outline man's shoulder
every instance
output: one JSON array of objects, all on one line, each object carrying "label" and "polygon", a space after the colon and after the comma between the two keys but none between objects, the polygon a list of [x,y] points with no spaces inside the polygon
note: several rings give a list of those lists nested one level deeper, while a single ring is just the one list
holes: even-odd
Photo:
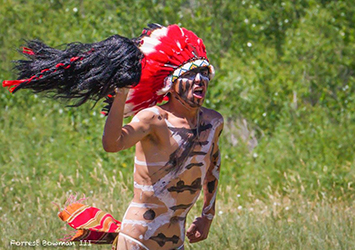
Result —
[{"label": "man's shoulder", "polygon": [[161,108],[158,106],[153,106],[151,107],[145,108],[140,110],[136,115],[141,114],[152,113],[158,115],[162,114],[161,113]]},{"label": "man's shoulder", "polygon": [[201,109],[204,115],[205,119],[213,121],[212,120],[218,121],[220,123],[224,123],[224,119],[223,117],[218,111],[211,109],[203,107]]},{"label": "man's shoulder", "polygon": [[210,109],[203,107],[202,109],[204,122],[208,124],[211,124],[214,129],[216,137],[217,138],[219,138],[223,130],[224,126],[224,119],[222,115],[218,112],[216,110]]},{"label": "man's shoulder", "polygon": [[163,120],[164,114],[163,110],[158,106],[155,106],[147,108],[141,110],[133,117],[132,122],[139,122],[139,121],[147,123],[152,123],[154,122]]}]

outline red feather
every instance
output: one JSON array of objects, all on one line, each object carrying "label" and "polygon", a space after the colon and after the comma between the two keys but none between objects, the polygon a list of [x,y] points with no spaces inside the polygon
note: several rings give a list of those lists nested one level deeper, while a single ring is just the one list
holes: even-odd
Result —
[{"label": "red feather", "polygon": [[140,43],[140,47],[145,56],[142,63],[142,72],[141,79],[138,85],[131,89],[129,96],[126,102],[125,115],[129,116],[136,113],[140,110],[154,105],[163,101],[165,94],[158,95],[158,91],[164,87],[164,79],[168,76],[177,68],[192,60],[196,60],[202,58],[208,60],[203,42],[203,41],[191,31],[181,28],[177,25],[172,25],[167,27],[163,27],[155,30],[144,30],[142,39]]},{"label": "red feather", "polygon": [[23,47],[23,53],[26,54],[31,55],[35,55],[35,53],[30,49],[26,47]]}]

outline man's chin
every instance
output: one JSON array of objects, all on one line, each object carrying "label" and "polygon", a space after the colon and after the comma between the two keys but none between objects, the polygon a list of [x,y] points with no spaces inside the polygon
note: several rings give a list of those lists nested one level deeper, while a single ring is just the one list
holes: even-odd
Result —
[{"label": "man's chin", "polygon": [[191,108],[199,108],[203,105],[205,98],[198,98],[192,97],[194,98],[184,98],[182,99],[186,105],[187,105]]},{"label": "man's chin", "polygon": [[204,103],[204,99],[200,99],[200,101],[198,102],[195,101],[195,102],[190,103],[190,106],[193,108],[198,108],[202,107],[203,103]]}]

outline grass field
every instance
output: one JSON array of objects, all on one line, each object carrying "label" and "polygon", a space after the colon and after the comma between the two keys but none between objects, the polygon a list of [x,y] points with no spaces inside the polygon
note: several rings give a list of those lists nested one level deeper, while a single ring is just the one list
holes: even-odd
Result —
[{"label": "grass field", "polygon": [[[330,155],[319,156],[311,154],[295,160],[305,153],[303,142],[317,154],[345,136],[352,132],[350,124],[347,132],[332,130],[321,130],[322,134],[314,134],[311,138],[297,139],[291,130],[282,129],[273,137],[258,138],[258,147],[252,150],[242,141],[240,128],[226,129],[222,139],[223,165],[217,207],[217,211],[209,237],[206,241],[194,245],[186,244],[188,249],[355,249],[353,185],[351,181],[354,175],[353,162]],[[121,218],[132,196],[133,149],[115,154],[106,154],[101,147],[101,131],[105,120],[99,114],[99,106],[92,109],[88,106],[73,110],[55,102],[34,96],[28,97],[22,92],[13,98],[3,91],[2,98],[7,99],[9,104],[3,110],[0,118],[2,126],[0,137],[2,144],[0,186],[2,195],[0,209],[1,234],[0,247],[9,247],[11,240],[28,241],[43,240],[55,242],[69,232],[57,216],[58,209],[52,202],[63,205],[70,194],[87,195],[86,203],[99,207],[111,213],[117,218]],[[316,169],[324,157],[333,158],[335,166],[326,168]],[[188,223],[201,213],[201,199],[189,214]],[[325,144],[319,147],[319,140],[312,144],[312,139],[317,138],[327,139]],[[231,134],[239,141],[233,148]],[[103,249],[105,246],[91,246],[90,249]],[[19,104],[10,106],[13,99]],[[334,150],[334,154],[341,151]]]},{"label": "grass field", "polygon": [[[291,196],[284,196],[277,192],[268,193],[268,197],[261,199],[256,198],[251,192],[239,194],[236,187],[222,185],[217,204],[217,213],[209,237],[206,241],[193,245],[187,244],[187,249],[354,249],[355,245],[354,239],[355,235],[354,202],[347,202],[330,199],[326,197],[314,200],[307,200],[296,192]],[[58,209],[50,202],[54,201],[59,204],[64,204],[67,196],[75,192],[64,187],[72,187],[88,194],[87,203],[104,209],[110,212],[118,218],[122,217],[132,192],[129,186],[133,179],[123,175],[121,171],[106,171],[99,163],[88,176],[85,183],[82,173],[83,167],[79,166],[77,175],[61,176],[57,179],[46,176],[35,180],[24,174],[19,174],[9,182],[5,181],[6,175],[1,176],[2,189],[8,199],[7,203],[2,205],[1,227],[2,238],[1,247],[8,246],[11,240],[26,241],[44,240],[55,243],[68,232],[61,221],[56,217]],[[201,200],[190,213],[188,223],[192,221],[193,217],[201,212]],[[90,249],[104,249],[104,246],[91,246]],[[82,193],[78,193],[80,198]]]},{"label": "grass field", "polygon": [[[119,1],[35,0],[0,0],[0,80],[17,78],[11,73],[12,61],[21,58],[15,50],[23,45],[23,39],[40,39],[53,47],[76,41],[87,43],[100,41],[114,34],[120,34],[131,38],[138,36],[147,23],[160,23],[164,25],[180,23],[203,38],[211,61],[217,71],[208,91],[206,105],[222,113],[225,119],[225,129],[221,138],[222,165],[216,214],[208,240],[194,245],[186,244],[186,249],[211,249],[215,250],[240,249],[355,249],[354,217],[355,183],[355,63],[355,10],[352,1],[297,0],[271,1],[245,0],[241,1],[181,0],[168,1],[124,0]],[[5,89],[0,89],[0,192],[0,250],[10,247],[11,241],[41,241],[56,242],[70,231],[57,217],[58,209],[52,202],[63,206],[69,195],[87,196],[86,204],[99,207],[113,214],[117,219],[121,218],[132,196],[133,149],[114,154],[105,153],[101,145],[101,136],[105,120],[100,114],[101,102],[92,108],[89,104],[79,108],[67,108],[64,104],[21,90],[13,96]],[[188,223],[201,213],[201,199],[189,214]],[[103,246],[77,246],[82,249],[110,249]]]}]

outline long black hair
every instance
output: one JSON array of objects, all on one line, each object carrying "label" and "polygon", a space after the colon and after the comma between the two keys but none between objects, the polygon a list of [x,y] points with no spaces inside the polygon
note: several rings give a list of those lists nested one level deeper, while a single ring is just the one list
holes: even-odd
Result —
[{"label": "long black hair", "polygon": [[3,87],[10,87],[10,91],[14,93],[20,89],[30,89],[37,93],[42,92],[50,94],[52,97],[66,99],[76,101],[70,106],[79,106],[89,100],[98,100],[105,97],[114,92],[114,88],[130,87],[135,86],[140,81],[141,73],[141,61],[143,57],[143,53],[139,50],[135,41],[118,35],[114,35],[103,41],[91,44],[75,43],[67,44],[63,50],[50,47],[38,40],[26,41],[26,45],[21,52],[28,59],[15,61],[15,68],[18,72],[18,79],[11,81],[3,81]]}]

